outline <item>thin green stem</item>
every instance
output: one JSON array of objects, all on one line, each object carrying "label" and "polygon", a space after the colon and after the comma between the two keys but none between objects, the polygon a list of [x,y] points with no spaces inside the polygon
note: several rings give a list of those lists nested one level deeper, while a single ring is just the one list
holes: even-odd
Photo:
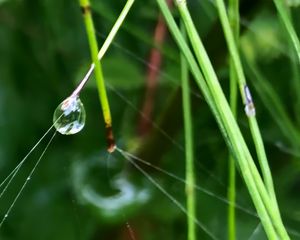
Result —
[{"label": "thin green stem", "polygon": [[[213,95],[220,113],[221,117],[224,121],[225,128],[228,133],[229,140],[234,141],[232,144],[236,158],[238,161],[243,175],[248,188],[258,212],[262,220],[262,222],[270,239],[276,239],[277,235],[267,211],[266,207],[263,202],[263,200],[256,186],[254,178],[250,169],[250,165],[245,161],[250,157],[246,157],[245,154],[250,155],[250,154],[246,146],[239,146],[242,145],[247,145],[243,142],[237,142],[237,135],[242,139],[241,133],[237,130],[238,128],[236,124],[236,129],[232,126],[236,123],[223,92],[220,86],[215,72],[197,32],[185,3],[180,1],[178,4],[179,11],[183,20],[184,20],[191,43],[194,49],[196,57],[202,69],[208,84],[209,88]],[[264,186],[261,187],[265,190]],[[259,173],[258,175],[260,179]]]},{"label": "thin green stem", "polygon": [[228,239],[231,240],[235,240],[236,238],[236,216],[235,212],[236,192],[236,178],[235,161],[233,156],[229,155],[229,162],[228,166],[229,170],[229,175],[228,180],[229,184],[227,194],[229,203],[228,208]]},{"label": "thin green stem", "polygon": [[[188,66],[185,58],[181,53],[181,68],[182,90],[183,112],[184,123],[185,141],[185,148],[186,170],[186,188],[187,204],[187,208],[188,216],[187,214],[188,230],[188,235],[187,240],[197,240],[196,233],[196,227],[194,219],[196,219],[196,204],[195,185],[196,185],[194,173],[194,168],[193,139],[192,118],[191,107],[190,92],[189,79],[188,74],[189,76]],[[186,34],[182,26],[182,31],[184,35]]]},{"label": "thin green stem", "polygon": [[[240,89],[243,100],[245,107],[246,113],[248,117],[250,128],[252,136],[255,146],[257,155],[262,172],[263,177],[266,187],[271,198],[273,207],[278,211],[277,215],[280,215],[275,193],[273,181],[271,171],[268,162],[262,138],[255,115],[255,110],[250,91],[246,83],[246,80],[239,54],[236,41],[235,41],[233,32],[230,27],[230,23],[226,11],[224,0],[217,0],[216,2],[221,22],[226,40],[235,69],[238,79]],[[247,112],[247,108],[251,107],[252,113]]]},{"label": "thin green stem", "polygon": [[[166,44],[162,45],[158,45],[153,42],[151,34],[141,25],[132,24],[131,22],[124,22],[122,25],[122,30],[128,33],[134,37],[135,37],[137,41],[146,43],[149,46],[157,48],[164,56],[166,58],[179,63],[178,56],[176,52],[171,47]],[[108,3],[104,1],[96,1],[94,2],[95,8],[95,12],[105,19],[105,21],[112,22],[114,22],[116,17],[113,11],[109,8],[107,6]]]},{"label": "thin green stem", "polygon": [[[112,42],[116,34],[119,30],[121,26],[124,22],[125,18],[127,15],[133,4],[135,0],[127,0],[127,1],[122,11],[114,24],[114,25],[111,31],[107,37],[103,45],[98,54],[98,59],[100,60]],[[103,47],[103,51],[102,49]]]},{"label": "thin green stem", "polygon": [[[248,187],[254,203],[258,211],[260,217],[262,221],[270,239],[276,239],[276,234],[274,228],[266,211],[266,209],[258,192],[255,185],[249,169],[247,165],[243,162],[244,160],[244,152],[241,146],[244,141],[242,137],[237,141],[237,147],[234,147],[228,133],[227,129],[225,129],[225,121],[226,117],[230,117],[231,111],[228,115],[224,114],[220,114],[223,104],[216,102],[216,98],[213,99],[210,91],[198,67],[195,62],[194,58],[186,43],[181,35],[179,30],[172,15],[167,6],[164,0],[156,0],[165,18],[169,28],[182,52],[185,56],[188,63],[191,71],[194,76],[197,83],[201,89],[205,97],[208,101],[208,103],[212,110],[220,127],[221,131],[224,135],[225,139],[236,158],[239,160],[241,171],[244,177],[246,183]],[[190,37],[191,34],[195,33],[195,31],[188,31],[189,36],[192,40],[196,38]],[[234,126],[235,121],[233,117],[233,125],[230,126],[233,128],[238,126]],[[225,108],[227,102],[224,96],[225,102]],[[185,23],[190,21],[184,18],[185,19]],[[191,29],[187,26],[187,30]],[[231,134],[231,138],[235,135]],[[208,66],[211,66],[210,61]],[[229,106],[226,107],[229,109]]]},{"label": "thin green stem", "polygon": [[[234,152],[239,163],[243,176],[258,212],[261,217],[261,219],[266,231],[270,238],[277,238],[276,234],[273,230],[273,224],[279,236],[283,239],[289,239],[285,228],[280,217],[279,212],[274,205],[272,199],[266,190],[265,186],[256,167],[245,142],[230,109],[211,63],[201,40],[194,25],[186,5],[186,1],[178,1],[178,5],[179,11],[185,23],[187,30],[190,39],[200,66],[201,66],[209,88],[213,95],[216,103],[216,107],[219,111],[220,115],[223,120],[225,128],[234,148]],[[270,221],[265,218],[269,213]]]},{"label": "thin green stem", "polygon": [[[97,56],[99,61],[101,60],[111,44],[113,40],[120,28],[122,26],[125,19],[134,2],[134,0],[127,0],[127,2],[124,7],[122,11],[119,15],[112,28],[99,51]],[[95,67],[95,63],[92,63],[89,70],[88,71],[77,87],[73,92],[72,95],[79,95],[79,94],[84,86],[90,78],[91,75]]]},{"label": "thin green stem", "polygon": [[92,60],[95,65],[95,69],[94,71],[97,83],[98,90],[99,92],[99,96],[102,108],[104,119],[105,124],[111,126],[111,116],[110,109],[107,96],[104,80],[101,63],[98,60],[98,46],[96,37],[95,32],[95,30],[91,14],[91,8],[89,0],[80,0],[80,4],[84,19],[87,34],[90,47],[90,49]]},{"label": "thin green stem", "polygon": [[181,16],[184,21],[186,28],[197,58],[201,66],[207,82],[203,82],[203,76],[199,75],[198,66],[194,66],[194,57],[190,53],[189,49],[180,32],[169,9],[163,0],[156,0],[165,18],[170,30],[182,52],[185,56],[191,70],[191,71],[195,78],[197,83],[202,90],[205,97],[215,116],[223,135],[231,150],[238,162],[245,181],[262,222],[267,233],[270,239],[277,239],[277,235],[275,229],[279,231],[283,239],[288,239],[285,229],[280,219],[269,204],[270,198],[267,192],[245,142],[230,109],[229,105],[220,86],[212,66],[187,9],[184,0],[178,1],[178,6]]},{"label": "thin green stem", "polygon": [[281,101],[280,97],[276,93],[272,85],[265,78],[257,65],[254,60],[250,60],[250,58],[245,55],[244,59],[246,68],[250,79],[252,79],[253,84],[261,99],[265,106],[269,111],[271,115],[277,123],[282,132],[282,134],[286,136],[286,139],[290,141],[290,145],[291,144],[295,150],[299,147],[300,139],[300,135],[298,130],[289,117],[284,106]]},{"label": "thin green stem", "polygon": [[85,24],[85,26],[89,42],[92,60],[95,67],[95,74],[100,101],[105,125],[106,133],[106,137],[108,145],[107,151],[112,152],[115,150],[115,143],[113,135],[112,126],[112,122],[109,104],[107,97],[106,91],[102,69],[100,62],[98,59],[98,46],[95,31],[94,25],[91,13],[91,6],[89,0],[79,0],[80,5],[82,12]]},{"label": "thin green stem", "polygon": [[[235,212],[236,192],[236,176],[235,161],[234,157],[230,154],[229,157],[229,161],[228,165],[229,171],[228,184],[229,182],[228,190],[227,195],[228,193],[228,199],[229,203],[228,210],[228,240],[236,240],[236,216]],[[232,58],[230,58],[230,106],[233,114],[236,119],[237,113],[237,95],[238,91],[237,89],[238,83],[237,76]],[[239,0],[230,0],[229,3],[228,14],[232,30],[236,43],[238,43],[239,35]]]}]

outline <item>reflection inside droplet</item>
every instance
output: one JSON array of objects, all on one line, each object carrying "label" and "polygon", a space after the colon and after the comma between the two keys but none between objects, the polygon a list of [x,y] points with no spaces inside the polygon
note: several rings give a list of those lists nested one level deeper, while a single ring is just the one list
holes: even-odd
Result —
[{"label": "reflection inside droplet", "polygon": [[53,122],[56,129],[56,130],[62,134],[67,135],[75,134],[82,130],[85,124],[86,115],[84,107],[81,101],[78,96],[70,96],[61,103],[56,109],[53,116]]}]

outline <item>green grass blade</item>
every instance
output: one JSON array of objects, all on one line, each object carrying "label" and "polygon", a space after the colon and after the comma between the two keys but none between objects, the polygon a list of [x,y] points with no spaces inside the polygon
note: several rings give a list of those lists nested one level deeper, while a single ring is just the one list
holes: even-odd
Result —
[{"label": "green grass blade", "polygon": [[[202,69],[207,81],[208,86],[213,93],[215,101],[217,106],[219,106],[221,118],[225,120],[224,122],[226,131],[228,131],[228,137],[231,139],[237,139],[236,130],[233,129],[231,124],[235,121],[228,104],[223,93],[219,84],[215,73],[201,41],[200,40],[191,18],[186,7],[185,3],[178,3],[178,6],[181,16],[185,23],[189,37],[194,48],[196,56]],[[240,164],[241,171],[247,184],[250,193],[256,206],[265,228],[268,235],[270,239],[276,239],[277,235],[274,229],[268,214],[265,206],[257,189],[247,163],[245,160],[244,152],[240,152],[241,148],[239,147],[237,142],[232,144],[235,155]],[[224,113],[226,112],[231,112],[228,114]],[[233,118],[229,120],[228,117]],[[225,105],[227,108],[225,111]]]},{"label": "green grass blade", "polygon": [[[236,173],[235,160],[233,156],[229,153],[228,166],[228,189],[227,194],[229,203],[228,210],[228,240],[236,240],[236,216],[235,212],[236,192]],[[234,63],[232,59],[230,59],[230,105],[232,112],[235,118],[237,115],[237,107],[238,81],[235,69],[234,68]],[[229,8],[228,8],[230,24],[233,32],[234,32],[234,37],[237,44],[239,37],[239,0],[230,0],[229,3]]]},{"label": "green grass blade", "polygon": [[83,14],[86,30],[90,47],[90,49],[92,60],[95,65],[95,69],[94,71],[97,83],[97,85],[99,92],[99,96],[102,108],[105,124],[111,125],[111,116],[110,109],[108,101],[105,87],[103,74],[101,64],[99,60],[98,62],[98,46],[96,38],[95,30],[91,14],[91,8],[89,0],[80,0],[80,4]]},{"label": "green grass blade", "polygon": [[[282,236],[286,237],[287,235],[281,220],[269,204],[270,203],[270,199],[259,174],[239,129],[233,116],[228,103],[221,88],[206,52],[194,26],[185,4],[185,1],[179,1],[178,5],[180,13],[185,23],[188,34],[194,48],[196,56],[199,61],[205,76],[208,79],[207,84],[210,93],[214,96],[213,101],[208,104],[215,103],[215,106],[212,108],[214,115],[216,111],[219,116],[215,116],[219,124],[221,130],[232,151],[239,163],[240,168],[248,188],[266,231],[270,238],[271,239],[276,239],[277,237],[274,227],[279,231]],[[181,34],[171,14],[163,0],[157,0],[158,3],[170,29],[181,49],[185,54],[186,43],[177,40]],[[204,84],[196,76],[192,71],[200,87]],[[187,59],[188,63],[192,62],[188,57]],[[199,57],[199,53],[203,54]],[[270,216],[273,221],[271,223]]]},{"label": "green grass blade", "polygon": [[252,61],[245,56],[245,62],[248,70],[247,71],[250,79],[252,79],[253,84],[257,91],[263,103],[270,113],[277,124],[281,130],[282,134],[285,135],[286,139],[290,141],[290,143],[296,151],[299,147],[300,139],[300,135],[299,131],[290,119],[279,97],[272,86],[262,74],[257,65]]},{"label": "green grass blade", "polygon": [[226,40],[229,50],[235,69],[237,75],[242,98],[245,105],[245,110],[249,105],[254,111],[252,114],[246,113],[248,117],[249,124],[252,136],[255,146],[257,155],[262,172],[263,178],[267,189],[272,201],[273,208],[277,210],[277,214],[280,215],[275,193],[273,181],[271,171],[268,162],[262,138],[257,121],[255,116],[255,110],[254,105],[252,101],[251,96],[247,96],[245,89],[250,91],[247,85],[245,76],[239,55],[237,44],[235,41],[234,36],[231,30],[229,20],[226,12],[226,8],[223,0],[217,0],[216,2],[221,22]]},{"label": "green grass blade", "polygon": [[[101,104],[104,120],[106,132],[106,137],[108,146],[107,150],[110,152],[114,151],[115,147],[115,143],[113,135],[111,114],[110,109],[109,102],[107,96],[105,84],[102,69],[101,64],[99,60],[104,53],[99,52],[99,57],[98,54],[98,47],[95,30],[91,14],[91,8],[89,0],[79,0],[84,19],[87,34],[89,43],[92,60],[95,67],[94,70],[100,102]],[[105,42],[102,48],[105,52],[111,43],[117,31],[118,31],[134,1],[135,0],[128,0],[121,14],[114,25],[112,32],[109,37]]]},{"label": "green grass blade", "polygon": [[[152,37],[153,37],[143,26],[139,25],[133,24],[130,22],[126,22],[122,23],[122,30],[135,37],[138,42],[143,42],[150,47],[154,47],[158,49],[164,56],[164,57],[179,63],[178,56],[178,55],[170,46],[164,45],[158,45],[153,42]],[[97,1],[94,3],[95,7],[95,13],[99,14],[102,17],[107,21],[110,22],[114,22],[116,18],[117,17],[115,13],[111,11],[112,10],[107,7],[107,3],[101,1]]]},{"label": "green grass blade", "polygon": [[[196,227],[194,219],[196,219],[196,199],[195,188],[196,184],[194,171],[195,173],[194,164],[194,157],[193,150],[194,146],[193,141],[192,116],[191,107],[190,91],[189,80],[189,75],[188,66],[185,58],[181,53],[181,70],[182,90],[183,112],[184,123],[185,143],[185,150],[186,172],[186,187],[187,209],[188,215],[187,219],[188,229],[187,240],[197,240],[196,233]],[[185,34],[184,28],[182,28],[183,35]]]}]

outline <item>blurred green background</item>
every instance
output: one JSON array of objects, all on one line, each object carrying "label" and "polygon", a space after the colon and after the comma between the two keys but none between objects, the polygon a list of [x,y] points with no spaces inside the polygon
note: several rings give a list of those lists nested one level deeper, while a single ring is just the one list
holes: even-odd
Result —
[{"label": "blurred green background", "polygon": [[[0,230],[0,240],[29,239],[33,240],[106,239],[144,239],[186,239],[186,215],[119,154],[107,155],[103,119],[93,78],[80,95],[87,112],[86,126],[83,131],[73,136],[64,136],[57,134],[38,168]],[[0,0],[0,175],[3,180],[29,151],[51,125],[53,112],[58,104],[70,95],[87,70],[90,63],[89,49],[78,2],[74,0]],[[184,179],[184,150],[180,87],[179,52],[173,40],[168,34],[159,48],[162,59],[157,78],[158,83],[153,101],[154,108],[150,123],[140,116],[145,101],[146,81],[149,71],[149,55],[155,46],[154,33],[158,20],[159,12],[155,1],[145,0],[136,2],[114,42],[103,59],[104,76],[109,86],[108,93],[112,112],[114,131],[118,146]],[[272,2],[250,1],[243,0],[241,4],[241,49],[244,54],[244,63],[257,108],[257,115],[271,166],[282,215],[293,239],[300,239],[300,163],[300,107],[300,68],[283,27],[279,20]],[[226,195],[228,151],[211,113],[202,98],[198,88],[194,86],[192,92],[197,184],[201,188],[197,193],[198,220],[219,239],[226,239],[227,213]],[[193,17],[216,69],[225,92],[228,92],[228,70],[227,51],[213,1],[189,0],[189,4]],[[238,175],[237,186],[237,200],[240,207],[237,211],[237,239],[266,239],[242,179]],[[92,6],[99,44],[103,42],[126,1],[94,1]],[[0,200],[1,220],[50,137],[51,133],[35,150],[11,185]],[[165,189],[181,203],[185,204],[184,184],[162,173],[148,167],[144,169]],[[296,29],[300,33],[300,16],[299,1],[289,1]],[[253,151],[248,127],[240,104],[238,122]],[[210,239],[199,226],[198,239]],[[138,127],[143,123],[148,126],[142,135]],[[211,195],[200,190],[206,189]]]}]

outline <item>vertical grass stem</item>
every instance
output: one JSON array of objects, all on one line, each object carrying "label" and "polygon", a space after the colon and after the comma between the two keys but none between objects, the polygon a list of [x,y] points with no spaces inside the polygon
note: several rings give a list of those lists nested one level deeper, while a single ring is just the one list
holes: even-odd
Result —
[{"label": "vertical grass stem", "polygon": [[[187,240],[197,240],[196,233],[196,227],[194,219],[196,218],[196,199],[195,188],[196,182],[195,184],[194,167],[194,161],[193,146],[194,148],[193,140],[192,117],[191,107],[190,92],[189,79],[188,77],[189,73],[188,68],[185,57],[181,53],[181,70],[182,90],[183,112],[184,123],[185,141],[185,150],[186,172],[186,187],[187,209],[188,214],[187,219],[188,231]],[[185,32],[183,25],[181,28],[184,36]]]},{"label": "vertical grass stem", "polygon": [[[229,203],[228,208],[228,240],[236,240],[236,216],[235,212],[236,192],[236,173],[235,160],[233,156],[229,153],[228,171],[229,169],[228,180],[228,190],[227,194]],[[230,58],[230,106],[234,117],[236,118],[237,114],[237,96],[238,90],[237,88],[238,84],[237,75],[234,66],[233,60],[234,59]],[[238,43],[239,35],[239,0],[230,0],[229,5],[228,12],[230,24],[233,32],[236,43]]]},{"label": "vertical grass stem", "polygon": [[115,144],[112,127],[112,122],[110,109],[106,91],[103,74],[101,65],[98,59],[98,46],[93,22],[91,12],[91,8],[89,0],[79,0],[85,24],[87,34],[89,43],[92,60],[95,67],[94,71],[101,105],[105,124],[106,133],[106,137],[108,146],[107,150],[112,153],[115,149]]},{"label": "vertical grass stem", "polygon": [[[203,78],[199,78],[196,74],[194,65],[193,56],[186,54],[185,55],[197,82],[203,91],[202,87],[205,86],[205,93],[208,91],[209,102],[208,102],[211,107],[222,132],[224,135],[225,139],[239,163],[240,168],[252,198],[265,229],[270,239],[277,239],[277,235],[274,227],[284,239],[288,239],[284,226],[270,205],[270,198],[267,192],[245,142],[230,109],[229,105],[226,99],[218,81],[213,68],[200,39],[187,9],[185,1],[181,0],[178,3],[179,12],[184,22],[198,61],[202,68],[204,74],[207,81],[206,84],[202,82]],[[158,4],[164,15],[172,34],[183,52],[188,48],[180,33],[172,15],[163,0],[157,0]]]},{"label": "vertical grass stem", "polygon": [[252,136],[255,146],[257,155],[262,172],[263,178],[267,189],[271,199],[274,210],[276,210],[276,214],[280,215],[275,193],[273,181],[271,171],[268,162],[262,138],[255,115],[255,109],[253,101],[251,95],[250,91],[247,85],[245,76],[241,62],[237,45],[233,32],[230,27],[230,23],[226,11],[224,0],[216,0],[216,2],[221,22],[226,40],[229,50],[235,69],[244,104],[245,104],[245,110],[248,117],[249,124]]}]

